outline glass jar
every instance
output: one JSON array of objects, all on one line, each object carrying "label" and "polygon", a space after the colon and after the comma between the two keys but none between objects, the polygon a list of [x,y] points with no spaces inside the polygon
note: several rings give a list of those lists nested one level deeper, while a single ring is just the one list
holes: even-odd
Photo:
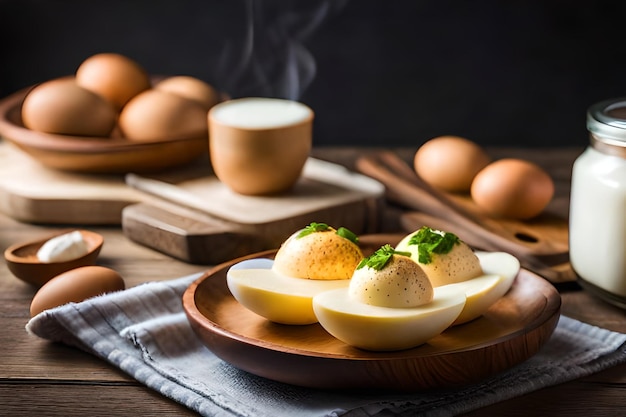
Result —
[{"label": "glass jar", "polygon": [[587,148],[577,159],[573,165],[570,202],[569,233],[570,260],[581,286],[593,294],[615,305],[626,308],[626,98],[599,102],[589,108],[587,116],[587,128],[590,134],[590,142]]}]

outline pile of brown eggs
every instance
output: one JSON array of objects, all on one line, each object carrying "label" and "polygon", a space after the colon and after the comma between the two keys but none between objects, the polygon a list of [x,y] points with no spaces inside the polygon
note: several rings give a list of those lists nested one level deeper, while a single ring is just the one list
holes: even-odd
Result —
[{"label": "pile of brown eggs", "polygon": [[21,111],[22,121],[26,128],[47,133],[85,137],[108,138],[120,136],[132,141],[146,141],[193,137],[206,134],[208,128],[207,111],[219,101],[219,94],[212,86],[201,80],[190,76],[171,76],[153,84],[148,73],[137,62],[123,55],[112,53],[102,53],[91,56],[82,62],[73,76],[58,78],[41,83],[29,91],[24,100]]},{"label": "pile of brown eggs", "polygon": [[482,147],[474,142],[458,136],[440,136],[426,142],[416,151],[414,159],[414,169],[421,178],[434,187],[447,192],[456,193],[468,193],[477,206],[487,215],[496,218],[506,218],[526,220],[538,216],[550,202],[554,193],[554,182],[547,172],[532,162],[516,158],[505,158],[493,161]]}]

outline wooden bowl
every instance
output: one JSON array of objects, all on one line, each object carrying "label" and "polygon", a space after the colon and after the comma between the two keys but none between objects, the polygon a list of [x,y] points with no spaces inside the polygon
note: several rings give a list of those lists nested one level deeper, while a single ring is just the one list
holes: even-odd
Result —
[{"label": "wooden bowl", "polygon": [[245,371],[280,382],[321,389],[369,389],[399,391],[414,391],[433,388],[453,387],[473,383],[519,364],[535,354],[551,336],[560,316],[561,298],[555,288],[544,279],[525,269],[520,271],[510,291],[479,318],[465,324],[452,327],[423,345],[412,349],[394,352],[370,352],[349,346],[331,336],[318,324],[295,326],[275,324],[249,311],[235,300],[227,287],[226,272],[231,265],[242,260],[257,257],[272,257],[276,251],[268,251],[224,263],[209,271],[190,286],[183,295],[183,306],[191,326],[206,346],[220,358]]},{"label": "wooden bowl", "polygon": [[54,277],[69,270],[84,266],[90,266],[95,264],[103,244],[104,239],[100,234],[85,230],[79,230],[83,237],[87,243],[89,249],[88,253],[81,257],[72,260],[59,262],[41,262],[37,257],[37,252],[45,242],[53,237],[70,232],[65,231],[30,242],[14,244],[5,250],[4,255],[9,270],[18,278],[35,286],[40,287]]},{"label": "wooden bowl", "polygon": [[145,172],[158,171],[188,163],[204,154],[208,155],[208,133],[191,137],[162,140],[134,142],[113,134],[111,138],[101,138],[51,134],[31,130],[24,127],[21,117],[21,104],[32,86],[13,94],[0,101],[0,136],[12,143],[45,166],[59,170],[74,172],[108,174],[115,174],[131,172]]}]

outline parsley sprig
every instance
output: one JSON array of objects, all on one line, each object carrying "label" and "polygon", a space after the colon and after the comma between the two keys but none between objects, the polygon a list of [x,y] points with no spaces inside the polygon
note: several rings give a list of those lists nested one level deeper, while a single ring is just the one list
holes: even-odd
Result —
[{"label": "parsley sprig", "polygon": [[450,252],[456,244],[460,244],[460,239],[456,235],[452,233],[435,230],[425,226],[417,231],[409,240],[408,245],[418,245],[418,261],[423,264],[427,264],[432,262],[433,254],[446,254]]},{"label": "parsley sprig", "polygon": [[337,234],[342,237],[343,237],[351,241],[356,244],[360,243],[359,242],[358,236],[354,233],[348,229],[344,227],[339,227],[341,228],[337,229]]},{"label": "parsley sprig", "polygon": [[330,230],[330,226],[324,223],[319,223],[313,222],[308,225],[302,229],[302,230],[297,236],[297,238],[301,238],[316,232],[324,232]]},{"label": "parsley sprig", "polygon": [[371,255],[361,260],[356,269],[360,269],[366,266],[376,270],[382,270],[392,257],[395,254],[406,256],[411,256],[410,252],[396,251],[390,244],[385,244]]},{"label": "parsley sprig", "polygon": [[[318,232],[325,232],[333,229],[327,224],[323,223],[312,222],[301,230],[297,237],[297,238],[301,238],[310,234]],[[358,244],[358,236],[354,233],[348,229],[344,227],[340,227],[336,230],[336,234],[340,236],[349,240],[355,244]]]}]

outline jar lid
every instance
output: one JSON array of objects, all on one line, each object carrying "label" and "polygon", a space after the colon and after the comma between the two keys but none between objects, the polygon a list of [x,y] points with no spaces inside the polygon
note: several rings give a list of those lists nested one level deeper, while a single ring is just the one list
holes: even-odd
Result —
[{"label": "jar lid", "polygon": [[626,146],[626,97],[616,99],[606,100],[595,104],[590,107],[587,114],[587,130],[599,139],[608,139],[614,141],[625,142],[622,144],[620,143],[617,145]]}]

